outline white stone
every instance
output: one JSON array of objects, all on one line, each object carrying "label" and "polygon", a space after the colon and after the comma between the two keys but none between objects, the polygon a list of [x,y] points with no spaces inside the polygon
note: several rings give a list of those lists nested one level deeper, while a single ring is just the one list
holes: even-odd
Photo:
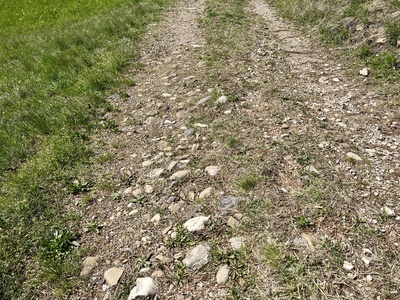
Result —
[{"label": "white stone", "polygon": [[155,270],[151,275],[152,278],[160,278],[164,277],[164,272],[161,270]]},{"label": "white stone", "polygon": [[151,178],[157,178],[161,176],[163,174],[164,170],[165,169],[159,168],[152,170],[149,174],[148,176]]},{"label": "white stone", "polygon": [[145,167],[151,166],[154,162],[151,160],[147,160],[143,162],[142,161],[142,166]]},{"label": "white stone", "polygon": [[182,179],[190,174],[190,170],[184,170],[176,172],[169,178],[172,180],[177,180]]},{"label": "white stone", "polygon": [[207,101],[212,97],[210,96],[208,96],[203,98],[197,102],[197,105],[205,105]]},{"label": "white stone", "polygon": [[146,277],[142,278],[138,278],[136,281],[136,285],[131,291],[128,297],[128,300],[132,300],[137,298],[140,297],[149,297],[154,296],[156,295],[158,291],[158,287],[157,283],[153,278],[149,277]]},{"label": "white stone", "polygon": [[161,217],[162,216],[158,213],[154,215],[150,221],[155,224],[158,224],[159,220],[160,222]]},{"label": "white stone", "polygon": [[396,213],[390,208],[386,206],[382,209],[382,210],[385,215],[389,217],[395,217],[396,215]]},{"label": "white stone", "polygon": [[98,264],[98,261],[99,257],[97,256],[93,257],[86,257],[82,264],[82,269],[80,275],[80,276],[85,277],[90,275],[93,270]]},{"label": "white stone", "polygon": [[368,76],[369,74],[369,69],[367,68],[363,68],[363,69],[359,71],[359,74],[363,76]]},{"label": "white stone", "polygon": [[229,277],[229,267],[226,265],[222,265],[224,266],[221,266],[216,275],[216,278],[217,284],[224,284],[228,281]]},{"label": "white stone", "polygon": [[207,222],[208,221],[210,217],[200,216],[190,219],[183,224],[184,228],[185,228],[190,232],[194,232],[202,230],[205,228],[205,222]]},{"label": "white stone", "polygon": [[209,262],[209,251],[210,247],[207,245],[198,245],[187,254],[183,261],[187,268],[195,269],[199,269],[205,265]]},{"label": "white stone", "polygon": [[139,189],[136,189],[132,191],[132,195],[135,197],[137,197],[141,195],[142,195],[143,192],[142,189],[138,188]]},{"label": "white stone", "polygon": [[227,102],[228,100],[226,96],[221,96],[216,100],[216,104],[222,104]]},{"label": "white stone", "polygon": [[351,271],[354,267],[350,262],[344,261],[343,264],[343,268],[346,270]]},{"label": "white stone", "polygon": [[361,161],[362,159],[361,157],[354,153],[350,152],[348,152],[347,155],[348,158],[353,159],[357,161]]},{"label": "white stone", "polygon": [[209,187],[207,188],[200,193],[199,196],[200,199],[204,199],[210,197],[212,194],[214,189],[211,187]]},{"label": "white stone", "polygon": [[111,287],[117,284],[124,270],[122,268],[118,268],[114,267],[105,271],[104,276],[107,286]]},{"label": "white stone", "polygon": [[306,167],[305,170],[309,172],[314,174],[318,175],[321,173],[312,165],[310,165]]},{"label": "white stone", "polygon": [[205,168],[205,171],[211,176],[215,176],[218,172],[220,168],[217,166],[209,166]]},{"label": "white stone", "polygon": [[234,237],[230,239],[229,240],[230,245],[233,250],[240,250],[244,245],[244,241],[246,240],[242,237]]},{"label": "white stone", "polygon": [[145,193],[150,194],[154,192],[154,188],[153,187],[149,185],[145,185]]}]

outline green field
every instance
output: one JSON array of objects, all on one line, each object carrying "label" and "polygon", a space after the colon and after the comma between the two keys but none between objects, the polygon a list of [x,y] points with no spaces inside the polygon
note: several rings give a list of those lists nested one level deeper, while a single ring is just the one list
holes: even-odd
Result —
[{"label": "green field", "polygon": [[156,0],[51,0],[20,0],[10,1],[0,0],[0,195],[0,299],[39,299],[44,291],[49,298],[64,297],[77,283],[71,280],[78,272],[71,262],[79,257],[78,251],[74,250],[73,241],[78,237],[73,228],[78,216],[62,215],[65,195],[74,191],[71,187],[77,169],[87,164],[90,154],[85,141],[91,130],[99,126],[97,120],[110,106],[107,102],[107,95],[130,83],[123,77],[123,72],[138,60],[138,43],[146,25],[157,20],[163,8],[172,1]]}]

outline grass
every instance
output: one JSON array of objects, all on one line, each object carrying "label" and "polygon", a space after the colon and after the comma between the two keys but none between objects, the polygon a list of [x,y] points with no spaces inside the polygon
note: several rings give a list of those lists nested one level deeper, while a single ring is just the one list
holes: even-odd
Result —
[{"label": "grass", "polygon": [[[70,195],[87,194],[93,185],[79,175],[89,168],[91,152],[86,144],[92,129],[98,127],[96,118],[111,108],[105,96],[131,82],[123,77],[123,71],[137,61],[138,42],[148,23],[156,21],[162,7],[170,1],[153,0],[135,1],[120,0],[106,1],[86,1],[76,0],[57,2],[45,0],[17,1],[11,2],[0,0],[0,62],[2,66],[0,73],[0,196],[0,299],[36,299],[44,297],[63,298],[79,283],[79,257],[83,250],[78,247],[80,228],[76,228],[80,217],[67,214],[65,207]],[[107,123],[105,127],[117,135],[119,131],[117,124]],[[99,224],[88,224],[88,229],[96,231]],[[109,156],[103,156],[105,161],[109,160]]]},{"label": "grass", "polygon": [[[400,23],[396,12],[399,8],[398,1],[384,1],[383,12],[377,12],[370,8],[372,1],[369,0],[333,1],[316,1],[312,2],[303,0],[269,0],[270,3],[277,7],[283,16],[299,25],[305,31],[317,33],[317,37],[330,47],[339,45],[348,49],[353,49],[356,44],[355,51],[350,51],[350,55],[360,58],[359,64],[365,64],[373,70],[373,76],[391,81],[397,81],[400,75],[399,69],[399,61],[396,54],[397,43],[400,39]],[[373,35],[369,28],[381,28],[385,35],[387,42],[383,45],[375,43],[369,36]],[[362,30],[356,30],[357,26],[361,26]]]}]

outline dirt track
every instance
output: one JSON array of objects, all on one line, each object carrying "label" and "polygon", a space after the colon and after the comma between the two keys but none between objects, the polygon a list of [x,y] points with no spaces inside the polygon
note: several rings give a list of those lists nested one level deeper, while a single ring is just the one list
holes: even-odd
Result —
[{"label": "dirt track", "polygon": [[[157,299],[327,299],[383,299],[399,297],[399,208],[399,111],[390,106],[390,89],[375,83],[372,78],[360,76],[340,54],[317,45],[279,18],[263,0],[254,0],[245,7],[246,23],[237,20],[227,27],[210,25],[215,17],[206,10],[206,2],[202,1],[179,1],[160,24],[154,25],[143,42],[142,69],[132,71],[136,84],[127,90],[124,96],[114,95],[111,101],[116,110],[105,116],[105,122],[114,120],[120,129],[118,133],[99,133],[94,144],[98,157],[110,155],[93,173],[97,184],[92,196],[96,199],[89,207],[82,228],[95,221],[102,224],[100,231],[86,234],[81,243],[100,259],[90,274],[88,290],[78,292],[70,299],[125,299],[139,277],[153,276],[158,283]],[[208,262],[198,270],[184,266],[184,258],[198,244],[209,248]],[[191,233],[182,230],[182,224],[196,216],[210,217],[204,229]],[[104,272],[114,266],[123,270],[119,283],[108,289],[104,287]],[[222,265],[229,265],[230,275],[228,281],[217,284],[215,277]],[[223,199],[239,199],[226,214]],[[244,240],[243,248],[232,249],[232,237]],[[181,178],[175,179],[178,171],[190,171]],[[223,37],[230,41],[213,39],[213,35]]]}]

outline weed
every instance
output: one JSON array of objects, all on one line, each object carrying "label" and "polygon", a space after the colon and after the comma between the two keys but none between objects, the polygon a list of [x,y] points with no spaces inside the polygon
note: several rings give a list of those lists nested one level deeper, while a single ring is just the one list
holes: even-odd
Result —
[{"label": "weed", "polygon": [[93,185],[91,182],[76,180],[78,179],[74,180],[69,184],[69,186],[70,192],[75,195],[81,193],[87,192],[90,191],[90,190]]},{"label": "weed", "polygon": [[227,144],[229,148],[234,148],[241,143],[240,139],[233,137],[229,139]]},{"label": "weed", "polygon": [[250,175],[246,175],[243,179],[240,180],[239,184],[242,189],[247,192],[247,191],[254,189],[259,181],[259,177],[253,174],[248,174]]},{"label": "weed", "polygon": [[355,52],[355,54],[357,57],[361,59],[365,59],[373,55],[373,53],[371,48],[372,47],[366,44],[362,44],[362,45],[358,47],[358,48]]},{"label": "weed", "polygon": [[138,266],[137,270],[139,271],[140,269],[150,267],[152,264],[151,260],[150,260],[152,256],[152,253],[151,253],[146,256],[142,258],[140,257],[136,257],[135,259],[138,265]]},{"label": "weed", "polygon": [[297,162],[301,165],[307,165],[311,162],[312,158],[312,156],[308,153],[304,152],[297,157]]},{"label": "weed", "polygon": [[183,286],[187,281],[186,269],[186,265],[184,263],[180,262],[179,261],[176,265],[175,263],[176,271],[174,275],[174,279],[175,279],[179,286]]},{"label": "weed", "polygon": [[97,221],[92,221],[94,222],[87,223],[86,228],[83,230],[86,232],[94,232],[99,233],[100,231],[104,226],[103,224]]},{"label": "weed", "polygon": [[397,47],[397,42],[400,41],[400,20],[395,20],[397,21],[390,22],[386,24],[386,33],[388,40],[389,44],[393,46]]},{"label": "weed", "polygon": [[309,219],[309,218],[305,216],[301,216],[299,217],[295,217],[296,223],[297,226],[301,228],[304,228],[309,226],[312,225],[312,224]]},{"label": "weed", "polygon": [[67,229],[60,230],[58,229],[54,229],[51,238],[43,241],[40,246],[43,248],[42,258],[46,260],[58,260],[62,259],[72,250],[75,245],[74,242],[77,240],[78,236],[76,233],[72,232]]},{"label": "weed", "polygon": [[196,244],[195,239],[194,241],[193,237],[183,225],[179,225],[181,226],[178,226],[176,231],[177,233],[175,238],[170,238],[168,241],[168,245],[171,247],[178,247],[191,246]]}]

